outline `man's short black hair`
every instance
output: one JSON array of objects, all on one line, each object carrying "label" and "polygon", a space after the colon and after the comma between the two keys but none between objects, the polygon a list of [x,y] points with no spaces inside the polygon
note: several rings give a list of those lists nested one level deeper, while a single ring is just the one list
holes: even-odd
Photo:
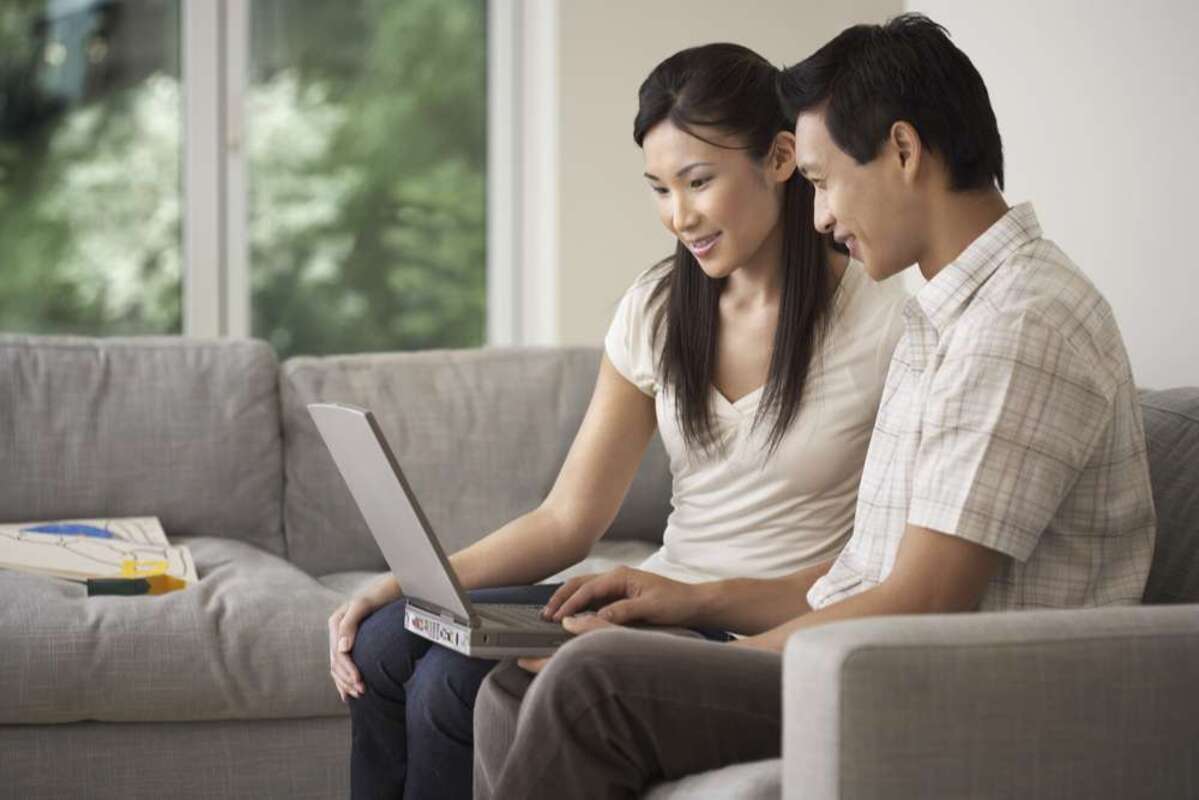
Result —
[{"label": "man's short black hair", "polygon": [[952,43],[945,29],[922,14],[910,13],[897,16],[884,25],[857,25],[847,29],[803,61],[782,71],[778,85],[780,98],[789,119],[827,103],[825,121],[833,141],[862,165],[874,159],[896,121],[906,121],[916,129],[925,147],[937,153],[947,165],[953,190],[1003,187],[1003,150],[996,120],[983,79],[965,54]]}]

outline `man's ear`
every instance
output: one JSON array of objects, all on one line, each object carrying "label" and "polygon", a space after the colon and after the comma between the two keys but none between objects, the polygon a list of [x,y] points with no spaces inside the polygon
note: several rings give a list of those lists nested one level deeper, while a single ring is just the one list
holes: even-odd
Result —
[{"label": "man's ear", "polygon": [[892,124],[889,134],[889,142],[901,171],[908,182],[914,182],[924,155],[922,141],[917,131],[910,123],[900,120]]},{"label": "man's ear", "polygon": [[789,179],[796,169],[795,154],[796,139],[794,133],[787,131],[783,131],[776,134],[771,150],[767,157],[766,165],[768,173],[775,182],[782,183]]}]

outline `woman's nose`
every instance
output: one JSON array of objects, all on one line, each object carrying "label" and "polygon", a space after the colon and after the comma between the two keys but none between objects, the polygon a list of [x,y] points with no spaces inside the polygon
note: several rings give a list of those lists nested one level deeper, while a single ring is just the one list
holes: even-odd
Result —
[{"label": "woman's nose", "polygon": [[694,207],[685,199],[679,198],[675,200],[672,211],[672,222],[676,232],[682,232],[694,228],[698,219],[698,215],[695,211]]}]

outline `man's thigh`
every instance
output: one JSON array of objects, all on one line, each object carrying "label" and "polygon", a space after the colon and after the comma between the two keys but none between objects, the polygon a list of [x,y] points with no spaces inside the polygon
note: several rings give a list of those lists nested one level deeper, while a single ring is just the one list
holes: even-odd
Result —
[{"label": "man's thigh", "polygon": [[781,655],[731,645],[658,633],[622,629],[589,633],[563,647],[534,680],[513,664],[505,663],[484,682],[476,708],[477,771],[495,772],[510,753],[521,758],[522,739],[532,735],[554,743],[555,727],[571,726],[577,734],[588,731],[595,742],[611,741],[637,750],[638,770],[649,780],[671,779],[732,763],[777,756],[781,746]]}]

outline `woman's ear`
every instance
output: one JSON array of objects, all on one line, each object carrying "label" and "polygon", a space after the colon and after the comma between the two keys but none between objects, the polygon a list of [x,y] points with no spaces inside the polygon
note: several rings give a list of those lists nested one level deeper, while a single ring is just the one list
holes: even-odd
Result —
[{"label": "woman's ear", "polygon": [[767,172],[774,181],[780,183],[787,181],[796,170],[795,155],[795,138],[794,133],[787,131],[781,131],[776,135],[770,152],[767,157]]}]

